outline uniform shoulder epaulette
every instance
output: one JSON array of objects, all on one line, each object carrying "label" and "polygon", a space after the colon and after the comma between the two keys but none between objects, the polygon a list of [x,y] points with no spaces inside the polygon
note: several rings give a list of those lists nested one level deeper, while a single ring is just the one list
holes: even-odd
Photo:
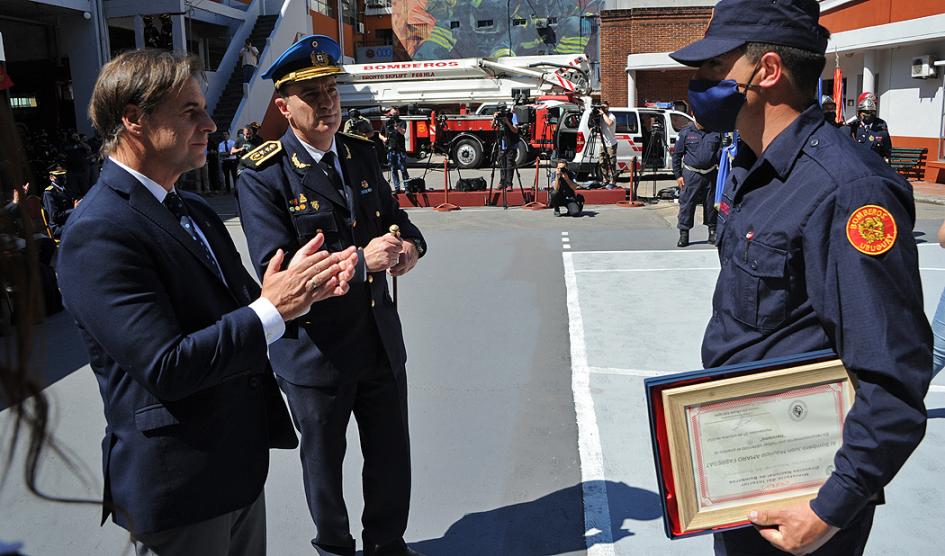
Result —
[{"label": "uniform shoulder epaulette", "polygon": [[268,141],[241,157],[240,161],[240,165],[247,168],[259,169],[266,165],[267,161],[273,160],[280,153],[284,151],[280,141],[276,140],[274,141]]},{"label": "uniform shoulder epaulette", "polygon": [[50,185],[45,188],[45,191],[50,191],[55,189],[53,185]]},{"label": "uniform shoulder epaulette", "polygon": [[373,145],[373,141],[370,139],[359,135],[342,132],[339,132],[339,134],[344,136],[347,138],[354,139],[363,142],[369,143]]}]

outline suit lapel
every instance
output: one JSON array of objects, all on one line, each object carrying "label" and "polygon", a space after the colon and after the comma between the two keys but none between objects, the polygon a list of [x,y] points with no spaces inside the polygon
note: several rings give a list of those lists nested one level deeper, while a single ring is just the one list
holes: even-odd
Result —
[{"label": "suit lapel", "polygon": [[343,173],[343,178],[347,188],[347,193],[351,201],[351,206],[352,216],[358,215],[360,206],[362,189],[360,185],[364,178],[361,171],[364,167],[364,164],[357,164],[352,157],[352,153],[342,136],[336,134],[336,147]]},{"label": "suit lapel", "polygon": [[302,178],[302,183],[304,187],[342,207],[347,210],[348,206],[345,200],[330,181],[323,170],[319,168],[290,128],[283,137],[282,142],[289,160],[289,164]]},{"label": "suit lapel", "polygon": [[241,262],[230,257],[230,246],[227,240],[210,220],[210,215],[206,212],[206,208],[195,203],[187,203],[188,210],[197,225],[203,233],[218,263],[229,288],[239,302],[246,303],[251,301],[244,282],[245,272]]},{"label": "suit lapel", "polygon": [[102,169],[102,179],[111,187],[128,195],[130,207],[138,212],[151,221],[192,254],[206,269],[214,278],[218,280],[215,273],[202,248],[183,228],[167,208],[157,201],[150,191],[133,176],[118,166],[108,161]]}]

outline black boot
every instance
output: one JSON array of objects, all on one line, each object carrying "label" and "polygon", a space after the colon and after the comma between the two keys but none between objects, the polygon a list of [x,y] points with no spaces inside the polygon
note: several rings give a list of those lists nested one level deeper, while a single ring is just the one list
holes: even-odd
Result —
[{"label": "black boot", "polygon": [[708,230],[708,240],[707,240],[709,244],[714,245],[716,244],[716,228],[711,226]]},{"label": "black boot", "polygon": [[680,230],[679,235],[679,239],[676,245],[681,248],[687,247],[689,244],[689,230]]}]

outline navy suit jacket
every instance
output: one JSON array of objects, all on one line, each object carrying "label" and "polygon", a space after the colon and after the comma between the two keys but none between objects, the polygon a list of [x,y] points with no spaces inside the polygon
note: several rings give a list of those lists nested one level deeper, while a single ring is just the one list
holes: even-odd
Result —
[{"label": "navy suit jacket", "polygon": [[[348,200],[339,193],[322,170],[318,167],[290,128],[279,141],[271,141],[243,157],[237,185],[241,221],[257,273],[262,277],[272,256],[281,248],[291,255],[319,232],[325,233],[326,249],[336,253],[350,246],[364,247],[374,238],[388,233],[389,225],[398,224],[403,239],[413,239],[422,257],[427,249],[422,234],[398,205],[378,165],[373,142],[346,134],[336,134],[336,147],[348,189]],[[391,298],[384,272],[371,273],[363,279],[364,268],[358,268],[348,294],[315,303],[308,314],[288,325],[286,335],[271,346],[272,363],[276,374],[294,384],[305,386],[331,386],[355,378],[360,371],[388,362],[396,374],[405,369],[406,355],[399,316]]]},{"label": "navy suit jacket", "polygon": [[199,196],[180,192],[193,218],[205,235],[226,279],[226,285],[214,273],[201,248],[169,212],[137,179],[111,161],[106,161],[98,182],[68,220],[60,250],[58,272],[64,303],[79,325],[102,396],[107,424],[103,446],[105,519],[110,511],[116,523],[136,533],[143,534],[195,523],[247,506],[259,496],[267,476],[270,447],[295,448],[297,440],[267,359],[267,345],[262,324],[249,305],[259,294],[259,287],[241,264],[239,255],[221,220]]}]

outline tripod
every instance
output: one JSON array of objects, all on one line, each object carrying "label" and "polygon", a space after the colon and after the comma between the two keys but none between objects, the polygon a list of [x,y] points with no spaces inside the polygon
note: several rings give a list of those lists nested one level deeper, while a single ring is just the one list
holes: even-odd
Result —
[{"label": "tripod", "polygon": [[[506,149],[499,155],[499,145],[503,138],[503,125],[496,116],[493,121],[493,128],[495,132],[495,138],[492,151],[492,163],[489,187],[486,199],[487,206],[492,197],[495,171],[499,156],[503,156],[502,157],[503,171],[506,171],[505,165],[509,163],[507,154],[509,150],[513,150],[517,145],[517,140],[512,144],[506,145]],[[518,183],[524,202],[525,196],[525,192],[517,164],[513,160],[511,170],[517,178]],[[508,210],[508,200],[507,193],[512,184],[503,184],[502,193],[503,209]]]},{"label": "tripod", "polygon": [[653,159],[653,152],[655,145],[659,144],[661,149],[665,148],[662,127],[654,119],[651,129],[650,140],[646,147],[643,157],[641,168],[641,174],[649,166],[651,171],[653,192],[656,193],[657,171],[663,167],[662,161],[658,162]]},{"label": "tripod", "polygon": [[[615,182],[617,177],[615,165],[607,148],[600,122],[600,114],[595,107],[590,117],[589,125],[590,129],[590,137],[584,149],[579,165],[579,169],[584,167],[586,163],[588,155],[592,156],[592,162],[598,141],[601,146],[600,160],[600,164],[605,164],[611,171],[611,175]],[[600,165],[597,165],[590,175],[595,179],[603,180],[603,174],[600,170]]]}]

